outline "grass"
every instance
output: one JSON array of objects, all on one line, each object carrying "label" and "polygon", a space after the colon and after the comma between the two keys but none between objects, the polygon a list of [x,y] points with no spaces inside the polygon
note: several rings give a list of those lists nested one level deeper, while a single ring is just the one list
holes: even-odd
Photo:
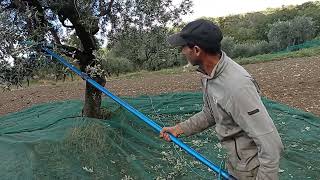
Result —
[{"label": "grass", "polygon": [[292,58],[301,58],[306,57],[319,56],[320,54],[320,47],[314,47],[312,48],[302,49],[297,51],[289,52],[278,53],[270,54],[259,55],[251,57],[245,58],[236,59],[235,61],[240,64],[242,65],[249,64],[262,63],[267,62],[280,60]]}]

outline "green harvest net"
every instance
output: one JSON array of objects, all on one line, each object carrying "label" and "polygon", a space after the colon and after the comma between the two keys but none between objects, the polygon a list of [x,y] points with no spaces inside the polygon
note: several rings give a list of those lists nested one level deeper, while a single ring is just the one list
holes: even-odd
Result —
[{"label": "green harvest net", "polygon": [[[0,117],[0,179],[21,179],[25,180],[34,179],[147,179],[216,179],[214,173],[171,143],[167,143],[158,138],[158,134],[138,119],[109,99],[105,99],[102,106],[109,107],[113,111],[111,119],[104,121],[79,117],[82,106],[82,101],[74,100],[38,105],[26,110]],[[279,131],[286,148],[281,163],[281,179],[320,179],[320,128],[320,119],[310,114],[264,99],[265,104]],[[189,117],[202,109],[202,93],[176,93],[156,96],[143,96],[135,98],[123,98],[127,102],[153,119],[161,125],[173,125]],[[213,129],[210,129],[202,133],[189,138],[183,137],[182,139],[216,164],[222,166],[226,155],[218,142]]]}]

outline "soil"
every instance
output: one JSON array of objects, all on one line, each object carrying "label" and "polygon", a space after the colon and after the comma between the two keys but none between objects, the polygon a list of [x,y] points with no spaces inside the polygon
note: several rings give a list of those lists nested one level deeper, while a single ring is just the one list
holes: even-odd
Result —
[{"label": "soil", "polygon": [[[253,75],[260,85],[264,96],[268,98],[288,105],[320,116],[320,55],[319,57],[297,58],[271,62],[245,65],[244,67]],[[197,91],[201,90],[200,77],[196,72],[184,72],[172,74],[156,73],[149,72],[136,77],[125,77],[112,78],[107,81],[106,87],[117,95],[124,96],[136,96],[146,94],[153,95],[170,92]],[[51,82],[47,84],[39,84],[16,90],[0,92],[0,115],[4,115],[12,112],[16,112],[36,104],[57,101],[72,99],[84,99],[84,93],[85,83],[81,81],[61,83],[61,82],[55,83]]]}]

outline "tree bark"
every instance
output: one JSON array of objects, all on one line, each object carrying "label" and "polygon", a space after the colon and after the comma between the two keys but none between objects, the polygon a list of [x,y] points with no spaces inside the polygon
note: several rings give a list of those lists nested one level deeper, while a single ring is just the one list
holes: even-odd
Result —
[{"label": "tree bark", "polygon": [[[83,51],[81,51],[81,55],[79,59],[80,63],[80,68],[82,72],[86,72],[86,67],[89,65],[94,66],[96,62],[94,61],[95,57],[92,52],[98,48],[94,36],[98,32],[99,28],[97,23],[92,29],[86,29],[86,26],[82,24],[74,6],[70,5],[71,6],[65,7],[58,12],[60,21],[63,21],[67,19],[71,22],[74,29],[75,29],[76,33],[80,40],[83,47]],[[103,115],[101,109],[101,103],[102,99],[101,95],[102,95],[100,91],[87,82],[86,83],[85,95],[84,106],[82,112],[84,116],[89,117],[102,119]],[[105,85],[106,80],[102,77],[96,76],[98,77],[92,77],[96,82],[103,86]]]},{"label": "tree bark", "polygon": [[[101,109],[102,95],[101,91],[100,91],[91,85],[90,83],[86,82],[85,97],[85,103],[83,109],[83,115],[90,117],[102,119],[104,115],[102,113]],[[101,85],[104,86],[106,82],[104,78],[98,77],[93,79]]]}]

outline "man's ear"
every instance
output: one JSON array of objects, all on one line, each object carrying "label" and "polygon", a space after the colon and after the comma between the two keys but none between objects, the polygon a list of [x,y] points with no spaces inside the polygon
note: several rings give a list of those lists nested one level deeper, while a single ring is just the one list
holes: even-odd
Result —
[{"label": "man's ear", "polygon": [[194,46],[194,50],[196,55],[199,56],[200,56],[201,50],[202,49],[198,46]]}]

